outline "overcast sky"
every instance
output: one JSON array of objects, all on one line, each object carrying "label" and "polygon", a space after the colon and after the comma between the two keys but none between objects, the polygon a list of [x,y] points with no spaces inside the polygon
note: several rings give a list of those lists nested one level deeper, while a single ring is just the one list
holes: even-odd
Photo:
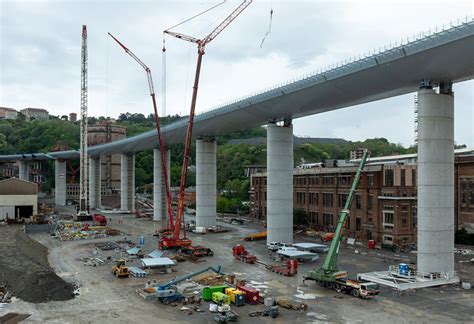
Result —
[{"label": "overcast sky", "polygon": [[[152,114],[145,72],[106,35],[109,31],[125,44],[152,69],[161,113],[162,55],[162,31],[219,2],[190,0],[186,1],[0,1],[0,106],[12,107],[19,110],[28,107],[44,107],[56,116],[80,111],[80,63],[81,25],[87,24],[89,33],[89,115],[118,117],[123,112]],[[410,1],[406,0],[388,1],[320,1],[261,1],[257,0],[207,47],[204,58],[197,109],[198,113],[236,98],[323,67],[413,35],[473,15],[473,1]],[[381,136],[406,146],[413,144],[413,94],[412,94],[294,120],[295,135],[319,137],[338,137],[354,141]],[[196,45],[167,37],[167,99],[166,114],[188,114],[196,58]],[[455,141],[474,148],[473,112],[474,80],[454,85],[455,96],[456,122]],[[179,27],[175,30],[198,37],[206,34],[241,2],[231,0],[206,14]],[[268,28],[271,7],[274,12],[271,32],[260,49],[260,43]]]}]

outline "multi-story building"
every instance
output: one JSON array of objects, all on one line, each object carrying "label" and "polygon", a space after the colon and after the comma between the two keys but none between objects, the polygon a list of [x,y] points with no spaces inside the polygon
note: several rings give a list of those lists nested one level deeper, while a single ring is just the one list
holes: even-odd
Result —
[{"label": "multi-story building", "polygon": [[18,112],[15,109],[6,107],[0,107],[0,119],[16,119],[17,117]]},{"label": "multi-story building", "polygon": [[[410,244],[416,242],[417,222],[417,213],[416,154],[372,158],[366,165],[352,205],[346,226],[347,234],[360,240],[366,240],[373,239],[380,243],[395,244],[399,245]],[[357,161],[353,161],[341,167],[319,167],[308,169],[295,169],[293,177],[293,201],[294,209],[303,209],[309,216],[310,225],[314,228],[326,231],[333,231],[337,225],[337,221],[346,201],[353,180],[357,170]],[[468,150],[459,150],[456,156],[456,190],[459,194],[456,217],[458,228],[474,229],[474,150],[467,154]],[[262,220],[266,219],[267,184],[266,173],[258,173],[251,176],[251,216]]]},{"label": "multi-story building", "polygon": [[[120,190],[120,171],[121,159],[120,154],[101,156],[101,177],[102,187],[107,188],[108,195],[116,193]],[[88,128],[88,145],[92,146],[115,141],[126,137],[126,128],[111,122],[106,122],[100,124],[90,125]]]},{"label": "multi-story building", "polygon": [[38,108],[33,108],[29,107],[21,110],[19,111],[29,120],[48,120],[49,118],[49,113],[46,109]]}]

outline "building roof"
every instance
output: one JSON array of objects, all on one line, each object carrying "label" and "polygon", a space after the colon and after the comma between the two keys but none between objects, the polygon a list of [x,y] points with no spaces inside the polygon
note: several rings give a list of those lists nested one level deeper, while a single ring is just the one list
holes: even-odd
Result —
[{"label": "building roof", "polygon": [[47,113],[49,112],[45,109],[41,108],[38,108],[28,107],[21,110],[22,111],[26,111],[39,112],[43,112]]},{"label": "building roof", "polygon": [[38,192],[38,188],[37,184],[29,181],[23,180],[16,178],[11,178],[4,180],[0,181],[0,195],[36,195]]},{"label": "building roof", "polygon": [[17,111],[13,108],[5,107],[0,107],[0,109],[7,111],[15,111],[15,112]]}]

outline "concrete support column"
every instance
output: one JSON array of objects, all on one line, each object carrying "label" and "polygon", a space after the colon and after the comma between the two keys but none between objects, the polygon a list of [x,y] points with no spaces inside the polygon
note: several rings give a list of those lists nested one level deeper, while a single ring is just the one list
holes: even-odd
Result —
[{"label": "concrete support column", "polygon": [[55,202],[56,206],[65,206],[66,204],[66,161],[60,160],[55,160]]},{"label": "concrete support column", "polygon": [[89,205],[91,210],[96,209],[101,207],[101,161],[100,157],[91,156],[89,159]]},{"label": "concrete support column", "polygon": [[19,179],[29,181],[29,162],[27,161],[20,161],[19,164]]},{"label": "concrete support column", "polygon": [[135,212],[135,154],[122,154],[121,157],[121,210],[126,211]]},{"label": "concrete support column", "polygon": [[[166,185],[163,173],[161,157],[161,153],[159,149],[154,149],[154,164],[153,185],[153,202],[154,206],[153,219],[155,221],[161,221],[166,218],[167,212],[167,206]],[[167,171],[169,182],[170,180],[170,159],[171,153],[169,149],[166,152],[166,159]]]},{"label": "concrete support column", "polygon": [[292,124],[281,126],[272,123],[267,125],[267,242],[274,242],[293,243],[293,142],[293,129]]},{"label": "concrete support column", "polygon": [[454,270],[454,98],[451,91],[438,94],[433,89],[423,89],[418,92],[418,221],[418,271],[425,272],[448,272]]},{"label": "concrete support column", "polygon": [[216,225],[216,160],[216,149],[217,145],[215,139],[198,139],[196,142],[196,226],[201,227],[208,227]]}]

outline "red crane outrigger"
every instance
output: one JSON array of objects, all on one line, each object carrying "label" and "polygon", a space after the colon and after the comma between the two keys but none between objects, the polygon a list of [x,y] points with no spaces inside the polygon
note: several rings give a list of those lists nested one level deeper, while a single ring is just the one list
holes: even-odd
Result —
[{"label": "red crane outrigger", "polygon": [[[178,206],[176,219],[172,237],[162,237],[160,240],[160,249],[175,248],[186,245],[190,245],[191,241],[185,237],[185,228],[181,225],[184,209],[184,198],[186,178],[189,156],[195,110],[202,59],[205,52],[205,46],[218,36],[226,27],[252,3],[252,0],[245,0],[210,33],[202,39],[197,39],[197,38],[168,30],[165,30],[164,33],[186,41],[194,43],[198,45],[198,56],[196,69],[189,117],[186,137],[184,157],[182,166],[180,184],[180,189],[178,199]],[[180,233],[182,226],[183,228],[184,238],[180,238]]]},{"label": "red crane outrigger", "polygon": [[[150,94],[152,101],[154,110],[154,114],[156,125],[158,139],[159,143],[159,147],[161,155],[162,166],[165,183],[167,200],[167,204],[168,216],[171,230],[174,229],[172,209],[171,208],[171,196],[168,176],[167,169],[164,143],[161,131],[160,119],[158,113],[155,95],[153,81],[150,68],[146,65],[132,52],[123,44],[110,33],[108,33],[125,51],[128,54],[146,71],[147,75],[148,82]],[[157,208],[157,206],[154,207]]]}]

